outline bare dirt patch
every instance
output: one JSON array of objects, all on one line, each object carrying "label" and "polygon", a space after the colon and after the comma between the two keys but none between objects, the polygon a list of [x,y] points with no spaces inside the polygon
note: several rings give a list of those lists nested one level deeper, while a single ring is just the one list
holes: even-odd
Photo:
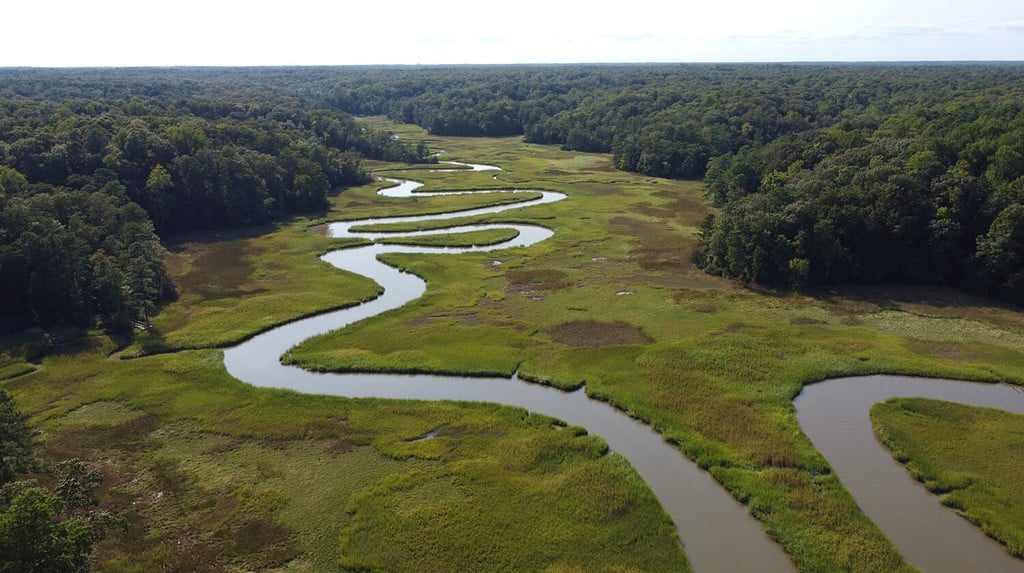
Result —
[{"label": "bare dirt patch", "polygon": [[317,225],[306,228],[306,232],[308,233],[325,236],[331,236],[330,232],[330,228],[329,224],[326,223]]},{"label": "bare dirt patch", "polygon": [[610,322],[603,322],[591,320],[581,320],[562,323],[551,328],[548,332],[552,339],[563,344],[579,347],[597,347],[604,346],[646,344],[654,341],[642,331],[640,327],[620,321]]}]

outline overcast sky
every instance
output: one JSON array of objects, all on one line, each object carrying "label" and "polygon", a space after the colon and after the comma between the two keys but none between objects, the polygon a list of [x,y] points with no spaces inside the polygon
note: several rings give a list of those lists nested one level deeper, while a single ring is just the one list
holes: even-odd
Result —
[{"label": "overcast sky", "polygon": [[2,11],[4,24],[0,39],[0,66],[317,65],[382,64],[765,61],[1024,60],[1024,0],[870,0],[831,2],[824,0],[622,0],[617,1],[511,0],[500,2],[455,0],[446,2],[394,0],[342,2],[326,0],[249,1],[221,0],[176,0],[170,3],[141,0],[5,0]]}]

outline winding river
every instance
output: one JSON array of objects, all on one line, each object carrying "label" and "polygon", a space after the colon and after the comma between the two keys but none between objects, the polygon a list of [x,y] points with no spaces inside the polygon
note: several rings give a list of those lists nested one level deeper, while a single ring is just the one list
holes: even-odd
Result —
[{"label": "winding river", "polygon": [[905,559],[927,572],[981,572],[1024,571],[1024,562],[1013,557],[1000,545],[984,535],[982,531],[940,504],[938,497],[930,493],[909,475],[875,439],[868,412],[873,404],[895,397],[921,397],[957,402],[975,406],[997,408],[1024,415],[1024,388],[1004,385],[894,376],[868,376],[835,379],[806,386],[794,402],[800,426],[856,499],[860,507],[893,541]]},{"label": "winding river", "polygon": [[[676,526],[694,571],[793,571],[793,564],[778,545],[768,538],[758,522],[707,473],[698,468],[654,431],[605,403],[589,399],[583,390],[567,392],[511,378],[495,378],[347,373],[314,373],[280,363],[280,357],[300,342],[400,307],[424,294],[426,285],[422,279],[380,262],[379,256],[389,253],[413,253],[426,255],[476,253],[528,247],[552,236],[551,229],[534,225],[495,223],[402,233],[372,233],[352,230],[366,225],[436,221],[529,208],[566,199],[562,193],[527,190],[481,190],[437,193],[415,193],[419,196],[482,193],[529,193],[538,197],[516,203],[432,215],[374,218],[330,224],[331,236],[368,238],[423,236],[491,229],[515,229],[518,236],[494,245],[459,248],[374,244],[330,252],[321,258],[338,268],[371,278],[385,288],[382,295],[366,303],[282,325],[225,351],[225,368],[235,377],[254,386],[291,389],[299,392],[352,397],[375,397],[416,400],[450,400],[491,402],[520,407],[584,427],[606,440],[612,450],[624,456],[649,485]],[[982,558],[967,552],[968,568],[949,564],[964,562],[941,557],[935,565],[900,540],[900,536],[862,500],[855,471],[846,469],[846,453],[833,451],[824,436],[867,431],[867,439],[897,474],[880,483],[910,478],[872,438],[866,409],[846,409],[851,400],[842,391],[856,395],[862,384],[845,379],[808,386],[796,401],[800,423],[869,515],[888,533],[908,560],[930,571],[994,570],[1024,570],[1020,564],[959,517],[940,507],[933,496],[911,483],[934,506],[979,538]],[[395,184],[379,192],[388,197],[410,197],[421,184],[408,180],[386,179]],[[958,554],[967,535],[957,530],[953,537],[930,538],[930,551],[942,546]],[[817,429],[832,420],[841,419],[852,430],[839,432]],[[459,170],[499,170],[492,166],[458,163]],[[910,386],[890,381],[879,385],[904,389]],[[883,500],[882,505],[891,508],[897,504]],[[872,448],[859,442],[858,451]],[[1013,394],[1024,405],[1024,394]],[[936,388],[948,383],[931,381]],[[869,470],[871,480],[879,474]],[[983,570],[972,566],[984,562]]]}]

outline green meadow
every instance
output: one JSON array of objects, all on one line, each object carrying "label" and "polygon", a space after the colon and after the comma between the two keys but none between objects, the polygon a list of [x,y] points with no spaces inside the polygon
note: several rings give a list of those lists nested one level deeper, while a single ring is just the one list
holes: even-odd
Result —
[{"label": "green meadow", "polygon": [[393,238],[385,238],[378,241],[387,244],[415,245],[437,247],[467,247],[492,245],[515,239],[520,233],[514,229],[491,229],[487,230],[461,233],[444,233],[417,237]]},{"label": "green meadow", "polygon": [[106,571],[335,571],[548,570],[640,571],[688,569],[673,526],[639,476],[597,436],[515,408],[478,404],[351,400],[254,389],[226,375],[219,350],[191,350],[126,360],[107,359],[113,345],[100,337],[83,340],[73,352],[47,357],[38,371],[3,383],[40,432],[39,441],[48,460],[78,457],[94,463],[105,473],[102,506],[125,519],[126,525],[98,546],[96,568]]},{"label": "green meadow", "polygon": [[[243,234],[183,236],[168,242],[168,268],[182,292],[120,356],[131,360],[110,359],[118,345],[99,337],[68,344],[29,373],[24,347],[13,345],[0,364],[3,385],[32,417],[50,459],[78,456],[100,463],[108,476],[104,504],[128,517],[129,527],[100,546],[100,568],[113,571],[184,570],[417,570],[678,571],[687,568],[675,530],[637,474],[598,438],[517,409],[486,405],[348,400],[250,388],[226,375],[218,349],[280,323],[362,301],[378,292],[370,281],[329,268],[317,255],[344,244],[315,232],[326,221],[466,209],[524,196],[380,197],[375,183],[333,195],[329,213]],[[494,215],[445,221],[444,226],[483,221],[524,222],[550,227],[555,237],[529,248],[463,255],[387,255],[387,261],[427,279],[427,294],[402,308],[304,343],[290,353],[290,360],[313,369],[509,374],[564,388],[580,387],[650,424],[745,503],[803,571],[878,571],[911,569],[877,527],[866,518],[798,427],[791,400],[805,383],[841,375],[891,373],[1024,383],[1024,319],[1017,310],[953,291],[896,286],[794,294],[758,290],[705,274],[690,264],[701,221],[709,211],[700,183],[653,178],[614,170],[608,155],[576,153],[505,139],[431,138],[410,126],[391,126],[402,138],[427,139],[449,159],[500,165],[504,171],[448,173],[402,165],[374,164],[382,173],[424,181],[423,191],[476,188],[557,190],[569,196],[563,202]],[[503,231],[415,239],[417,244],[479,244],[508,237]]]},{"label": "green meadow", "polygon": [[1005,546],[1014,555],[1024,558],[1024,416],[987,408],[977,408],[955,403],[924,399],[894,399],[873,406],[871,416],[876,435],[913,476],[932,492],[941,495],[942,504],[952,508]]}]

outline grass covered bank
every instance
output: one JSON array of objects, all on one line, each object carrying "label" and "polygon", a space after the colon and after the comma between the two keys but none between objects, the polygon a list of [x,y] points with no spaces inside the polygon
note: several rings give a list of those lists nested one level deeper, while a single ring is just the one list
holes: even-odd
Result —
[{"label": "grass covered bank", "polygon": [[331,571],[375,569],[393,571],[458,570],[687,570],[673,526],[641,479],[617,454],[607,454],[603,440],[518,409],[475,404],[350,400],[254,389],[227,376],[219,350],[197,350],[119,361],[106,359],[112,347],[105,339],[90,339],[72,353],[46,357],[40,370],[3,383],[40,433],[40,441],[48,460],[81,457],[104,471],[103,507],[126,519],[127,527],[100,544],[95,565],[103,571]]},{"label": "grass covered bank", "polygon": [[[328,219],[446,211],[492,204],[495,199],[475,196],[392,199],[375,195],[382,182],[334,195],[330,215],[247,231],[182,235],[167,242],[167,264],[182,296],[152,319],[153,327],[118,355],[132,360],[110,360],[118,344],[108,339],[63,333],[55,343],[28,336],[3,340],[0,383],[31,416],[47,460],[81,457],[104,471],[103,507],[126,519],[127,527],[99,545],[96,564],[103,571],[333,571],[373,569],[395,571],[451,570],[628,571],[689,570],[674,528],[642,480],[617,454],[608,454],[603,440],[517,409],[483,405],[347,400],[252,389],[225,374],[219,348],[275,325],[374,296],[378,288],[368,280],[336,270],[317,259],[323,252],[346,245],[314,231]],[[491,242],[510,234],[504,231],[422,240],[435,243]],[[526,200],[534,194],[521,194],[507,200]],[[39,370],[26,359],[41,359]]]},{"label": "grass covered bank", "polygon": [[[304,343],[291,353],[292,360],[316,369],[509,374],[518,370],[522,376],[566,388],[586,384],[589,394],[609,401],[654,426],[745,502],[803,570],[893,570],[907,567],[882,533],[865,517],[798,428],[791,400],[805,383],[835,376],[886,372],[990,380],[1024,381],[1024,321],[1016,310],[948,290],[895,286],[800,294],[757,291],[704,275],[689,263],[707,208],[697,183],[643,177],[614,171],[607,156],[566,152],[509,139],[432,138],[430,145],[451,150],[453,158],[500,165],[504,169],[491,184],[477,174],[479,184],[549,189],[567,193],[570,198],[557,204],[480,219],[536,223],[555,229],[554,237],[529,249],[453,257],[390,255],[388,260],[427,279],[426,296],[386,315]],[[423,171],[414,176],[433,188],[433,174]]]},{"label": "grass covered bank", "polygon": [[892,399],[872,407],[871,417],[876,435],[913,476],[932,492],[941,495],[941,501],[984,530],[986,534],[1002,543],[1014,555],[1024,558],[1024,416],[1001,411],[927,399]]}]

